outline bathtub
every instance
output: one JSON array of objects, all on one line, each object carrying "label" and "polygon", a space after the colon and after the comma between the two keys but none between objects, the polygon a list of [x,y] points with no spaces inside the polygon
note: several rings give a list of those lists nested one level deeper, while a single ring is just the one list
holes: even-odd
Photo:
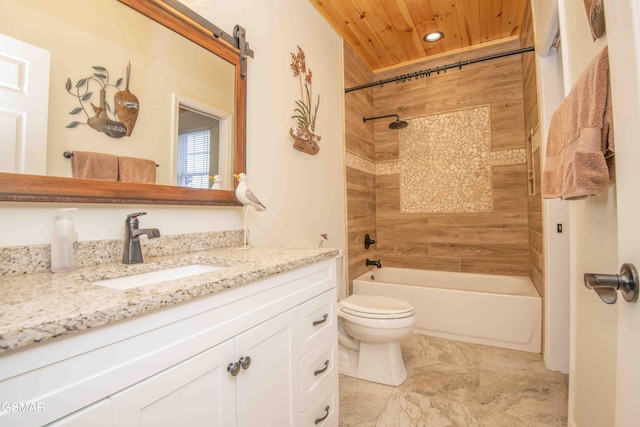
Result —
[{"label": "bathtub", "polygon": [[457,273],[388,267],[369,271],[355,279],[353,283],[354,293],[388,296],[408,301],[415,306],[416,322],[414,333],[535,353],[541,353],[541,299],[531,281],[527,277],[464,273]]}]

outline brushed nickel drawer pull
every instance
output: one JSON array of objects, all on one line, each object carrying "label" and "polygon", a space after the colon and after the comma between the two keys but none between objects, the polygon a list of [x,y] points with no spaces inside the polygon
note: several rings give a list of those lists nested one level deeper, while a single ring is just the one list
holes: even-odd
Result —
[{"label": "brushed nickel drawer pull", "polygon": [[321,417],[316,419],[315,422],[316,425],[320,423],[326,419],[329,415],[330,407],[328,404],[325,409],[326,414],[325,415]]},{"label": "brushed nickel drawer pull", "polygon": [[317,376],[323,373],[328,369],[329,365],[329,360],[326,360],[324,364],[324,368],[322,368],[318,370],[314,371],[314,376]]},{"label": "brushed nickel drawer pull", "polygon": [[322,320],[318,320],[313,322],[312,324],[314,327],[323,323],[328,319],[328,314],[324,314]]}]

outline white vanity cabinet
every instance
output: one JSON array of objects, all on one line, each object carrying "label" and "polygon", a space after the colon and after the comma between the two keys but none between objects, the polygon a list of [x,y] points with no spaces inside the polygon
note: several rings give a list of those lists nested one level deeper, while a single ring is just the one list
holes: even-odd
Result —
[{"label": "white vanity cabinet", "polygon": [[63,420],[47,425],[53,427],[63,426],[66,427],[113,427],[111,400],[107,398],[95,403],[72,414],[65,417]]},{"label": "white vanity cabinet", "polygon": [[337,397],[338,383],[338,350],[336,301],[338,296],[335,288],[325,293],[308,301],[299,307],[300,317],[300,343],[299,347],[300,369],[301,424],[305,427],[324,427],[338,425]]},{"label": "white vanity cabinet", "polygon": [[[293,309],[246,332],[236,338],[236,359],[241,365],[241,369],[236,378],[236,391],[237,427],[263,426],[296,426],[299,406],[298,366],[297,345],[298,337],[297,312]],[[250,357],[250,365],[245,369],[240,359],[245,360]]]},{"label": "white vanity cabinet", "polygon": [[[191,358],[138,384],[111,396],[114,426],[146,427],[205,426],[286,426],[297,425],[291,419],[297,412],[298,389],[294,386],[297,379],[296,351],[297,333],[295,310],[290,310],[243,333],[237,337]],[[241,358],[245,361],[244,368],[240,362],[235,369],[227,369]]]},{"label": "white vanity cabinet", "polygon": [[45,409],[40,412],[0,412],[0,426],[33,426],[50,424],[56,426],[243,426],[315,426],[325,427],[337,425],[337,348],[335,260],[329,259],[252,283],[99,328],[38,344],[0,356],[0,400],[37,403]]},{"label": "white vanity cabinet", "polygon": [[226,366],[233,357],[233,342],[230,340],[195,356],[122,391],[110,397],[113,423],[114,426],[166,427],[175,426],[235,426],[235,394],[234,381],[227,371]]}]

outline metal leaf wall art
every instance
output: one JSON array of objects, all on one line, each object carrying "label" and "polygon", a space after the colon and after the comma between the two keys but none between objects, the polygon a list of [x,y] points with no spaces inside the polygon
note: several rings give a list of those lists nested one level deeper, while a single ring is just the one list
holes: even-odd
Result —
[{"label": "metal leaf wall art", "polygon": [[[69,115],[76,115],[84,112],[87,118],[86,123],[79,121],[73,121],[65,127],[74,128],[84,124],[113,138],[120,138],[124,136],[130,136],[133,131],[139,110],[139,101],[129,90],[130,70],[130,63],[127,68],[126,90],[120,90],[123,79],[119,78],[115,83],[110,83],[110,76],[108,70],[101,66],[92,66],[94,71],[92,75],[81,79],[73,86],[71,79],[66,80],[66,91],[77,99],[80,106],[70,111]],[[106,98],[108,90],[117,90],[114,97],[114,108],[107,102]],[[91,88],[97,88],[99,92],[98,106],[91,102],[94,92]]]}]

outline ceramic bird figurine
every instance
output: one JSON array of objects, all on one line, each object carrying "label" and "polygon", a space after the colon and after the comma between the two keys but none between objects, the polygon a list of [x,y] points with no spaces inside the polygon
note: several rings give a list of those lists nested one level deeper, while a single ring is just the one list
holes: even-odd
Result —
[{"label": "ceramic bird figurine", "polygon": [[212,183],[211,189],[219,189],[223,188],[221,186],[222,178],[220,175],[216,175],[214,176],[209,176],[209,180],[213,182]]},{"label": "ceramic bird figurine", "polygon": [[247,187],[246,180],[246,174],[241,173],[239,174],[234,174],[234,178],[238,179],[239,183],[236,189],[236,196],[239,201],[245,206],[249,205],[253,207],[257,211],[263,211],[267,209],[259,200],[251,190]]}]

